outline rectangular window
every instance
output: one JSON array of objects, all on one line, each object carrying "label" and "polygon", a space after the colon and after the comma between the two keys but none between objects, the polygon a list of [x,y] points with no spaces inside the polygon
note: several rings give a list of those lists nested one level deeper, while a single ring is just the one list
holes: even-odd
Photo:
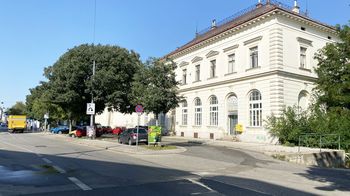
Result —
[{"label": "rectangular window", "polygon": [[188,117],[187,113],[187,109],[182,109],[182,125],[187,125],[187,115]]},{"label": "rectangular window", "polygon": [[200,81],[200,65],[196,65],[195,68],[195,81]]},{"label": "rectangular window", "polygon": [[187,80],[186,82],[187,76],[187,70],[185,69],[183,69],[182,78],[182,83],[183,85],[187,84]]},{"label": "rectangular window", "polygon": [[217,126],[218,124],[218,106],[211,106],[210,109],[210,125],[213,126]]},{"label": "rectangular window", "polygon": [[306,54],[307,48],[303,47],[300,47],[300,67],[302,68],[306,68]]},{"label": "rectangular window", "polygon": [[202,108],[200,107],[196,107],[195,110],[195,125],[199,126],[200,124],[201,126],[202,118]]},{"label": "rectangular window", "polygon": [[215,74],[216,70],[216,60],[212,60],[211,62],[210,60],[210,65],[211,63],[210,68],[210,78],[214,78],[216,73]]},{"label": "rectangular window", "polygon": [[258,66],[258,48],[257,46],[255,47],[250,48],[250,68],[257,68]]},{"label": "rectangular window", "polygon": [[235,54],[232,54],[228,56],[228,73],[232,73],[235,72]]}]

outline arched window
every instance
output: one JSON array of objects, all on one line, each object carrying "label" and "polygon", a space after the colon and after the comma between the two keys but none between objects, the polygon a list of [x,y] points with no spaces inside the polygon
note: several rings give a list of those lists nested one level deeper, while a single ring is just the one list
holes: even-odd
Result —
[{"label": "arched window", "polygon": [[188,113],[188,111],[187,106],[188,108],[187,102],[185,99],[182,103],[182,125],[187,125]]},{"label": "arched window", "polygon": [[196,98],[194,102],[195,104],[195,125],[199,126],[200,125],[202,124],[202,104],[200,99],[198,98]]},{"label": "arched window", "polygon": [[254,127],[258,127],[262,126],[262,100],[261,93],[257,90],[252,90],[249,96],[249,106],[250,122],[250,126]]},{"label": "arched window", "polygon": [[304,90],[300,92],[298,98],[298,105],[301,110],[306,110],[308,108],[309,102],[308,92]]},{"label": "arched window", "polygon": [[210,125],[213,126],[217,126],[218,124],[218,101],[216,96],[211,96],[210,99]]}]

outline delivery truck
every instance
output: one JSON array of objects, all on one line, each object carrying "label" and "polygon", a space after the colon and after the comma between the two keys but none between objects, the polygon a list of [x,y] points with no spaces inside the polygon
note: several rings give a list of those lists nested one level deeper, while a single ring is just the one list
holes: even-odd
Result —
[{"label": "delivery truck", "polygon": [[8,130],[10,133],[19,132],[23,133],[26,128],[26,115],[9,115],[7,119],[8,129]]}]

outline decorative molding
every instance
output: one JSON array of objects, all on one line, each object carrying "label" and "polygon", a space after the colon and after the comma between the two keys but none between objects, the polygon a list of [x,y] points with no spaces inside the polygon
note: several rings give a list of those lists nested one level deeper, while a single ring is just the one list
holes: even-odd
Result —
[{"label": "decorative molding", "polygon": [[197,57],[195,57],[190,61],[193,63],[195,63],[203,60],[203,58],[201,57],[195,56]]},{"label": "decorative molding", "polygon": [[180,93],[185,92],[196,90],[199,90],[203,88],[216,87],[219,85],[231,84],[237,82],[249,80],[258,78],[270,76],[275,75],[292,78],[303,80],[311,82],[315,82],[317,78],[315,77],[307,76],[299,74],[288,72],[280,70],[273,70],[275,71],[270,71],[262,73],[254,74],[248,76],[230,79],[229,80],[214,82],[209,84],[199,85],[198,86],[181,89],[179,91]]},{"label": "decorative molding", "polygon": [[239,47],[239,44],[236,44],[234,45],[223,49],[223,52],[226,52],[230,51]]},{"label": "decorative molding", "polygon": [[243,42],[245,46],[246,45],[247,45],[261,40],[263,36],[259,36],[254,38]]},{"label": "decorative molding", "polygon": [[183,67],[189,65],[189,62],[183,61],[179,64],[179,67]]},{"label": "decorative molding", "polygon": [[206,54],[206,58],[208,58],[218,55],[219,53],[220,52],[216,51],[211,50],[210,52]]},{"label": "decorative molding", "polygon": [[312,46],[312,41],[301,37],[297,37],[298,42],[311,46]]}]

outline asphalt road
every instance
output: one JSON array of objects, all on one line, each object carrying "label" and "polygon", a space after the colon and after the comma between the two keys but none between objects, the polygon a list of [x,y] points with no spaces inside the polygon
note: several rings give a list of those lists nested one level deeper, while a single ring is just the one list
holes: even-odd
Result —
[{"label": "asphalt road", "polygon": [[226,147],[218,147],[195,144],[175,140],[167,142],[184,147],[188,150],[179,154],[135,154],[118,152],[118,150],[109,150],[91,145],[81,145],[76,143],[64,136],[37,133],[11,134],[4,132],[0,132],[0,195],[141,195],[289,195],[335,195],[348,194],[350,190],[349,182],[350,173],[342,170],[334,170],[315,168],[308,168],[275,160],[267,156],[252,152],[246,152]]}]

